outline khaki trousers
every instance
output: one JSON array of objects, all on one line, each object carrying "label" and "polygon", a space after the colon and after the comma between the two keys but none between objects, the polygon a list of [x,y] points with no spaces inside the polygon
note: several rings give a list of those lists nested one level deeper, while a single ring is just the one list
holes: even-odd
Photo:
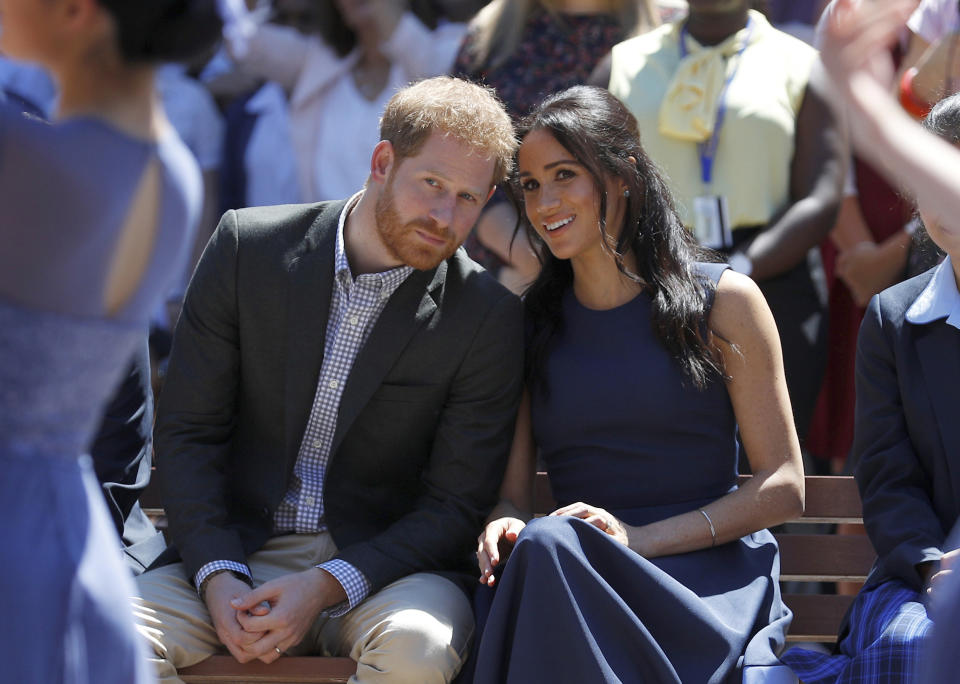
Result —
[{"label": "khaki trousers", "polygon": [[[291,655],[319,655],[348,656],[358,662],[357,674],[348,681],[357,684],[381,683],[410,684],[444,683],[453,680],[465,659],[474,628],[471,606],[462,591],[452,582],[434,574],[418,573],[401,579],[374,593],[348,613],[338,618],[318,618],[301,643],[285,651]],[[150,642],[160,684],[181,682],[175,670],[198,663],[211,655],[229,653],[216,636],[208,611],[187,578],[182,562],[138,575],[139,597],[133,600],[139,630]],[[307,569],[330,558],[337,552],[328,532],[316,534],[297,534],[275,537],[247,560],[256,586],[280,576]]]}]

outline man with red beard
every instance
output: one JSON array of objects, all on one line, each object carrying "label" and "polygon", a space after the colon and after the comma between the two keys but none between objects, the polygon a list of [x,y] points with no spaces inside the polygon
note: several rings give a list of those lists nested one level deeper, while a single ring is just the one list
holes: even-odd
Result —
[{"label": "man with red beard", "polygon": [[365,188],[346,201],[234,210],[224,215],[193,276],[175,334],[168,374],[158,407],[154,442],[172,546],[140,580],[135,609],[154,652],[161,682],[178,682],[176,670],[227,650],[239,660],[271,662],[284,653],[344,655],[358,661],[356,682],[448,682],[458,673],[474,630],[471,608],[462,587],[471,580],[471,545],[496,497],[510,443],[522,376],[521,303],[458,250],[496,184],[506,178],[516,146],[509,118],[490,91],[446,76],[401,89],[387,105]]}]

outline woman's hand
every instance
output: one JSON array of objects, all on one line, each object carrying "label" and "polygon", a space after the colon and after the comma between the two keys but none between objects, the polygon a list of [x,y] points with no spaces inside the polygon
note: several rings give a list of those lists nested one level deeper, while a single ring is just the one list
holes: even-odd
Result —
[{"label": "woman's hand", "polygon": [[496,579],[493,573],[495,568],[505,559],[520,533],[526,525],[522,520],[514,517],[500,517],[488,523],[478,538],[477,558],[479,568],[481,572],[480,583],[489,586],[494,586]]},{"label": "woman's hand", "polygon": [[625,546],[629,547],[629,541],[625,526],[621,521],[604,509],[581,502],[577,502],[553,511],[550,516],[570,516],[579,518],[603,531]]}]

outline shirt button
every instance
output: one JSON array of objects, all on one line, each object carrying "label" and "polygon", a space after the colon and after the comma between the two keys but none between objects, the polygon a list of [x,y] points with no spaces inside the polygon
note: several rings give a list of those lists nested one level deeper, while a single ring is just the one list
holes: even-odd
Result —
[{"label": "shirt button", "polygon": [[350,317],[349,322],[351,325],[355,326],[357,325],[359,321],[358,317],[354,315]]},{"label": "shirt button", "polygon": [[314,439],[312,442],[312,446],[315,448],[319,449],[322,445],[322,443],[320,439]]},{"label": "shirt button", "polygon": [[304,505],[310,508],[313,508],[315,504],[315,498],[312,496],[307,496],[304,499]]},{"label": "shirt button", "polygon": [[328,386],[331,389],[335,389],[339,386],[339,382],[335,379],[329,381]]}]

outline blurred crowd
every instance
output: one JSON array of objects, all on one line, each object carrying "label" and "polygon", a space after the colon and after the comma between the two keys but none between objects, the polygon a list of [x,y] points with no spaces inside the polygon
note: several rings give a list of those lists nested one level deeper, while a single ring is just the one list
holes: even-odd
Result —
[{"label": "blurred crowd", "polygon": [[[246,0],[252,21],[211,52],[185,65],[167,65],[159,71],[158,86],[167,114],[203,172],[203,210],[192,258],[166,305],[155,313],[151,339],[155,381],[169,352],[171,331],[189,276],[221,214],[232,208],[340,199],[362,186],[368,173],[367,152],[377,143],[379,118],[385,103],[403,84],[447,72],[493,86],[513,117],[520,117],[547,95],[584,82],[611,88],[640,119],[643,144],[670,180],[683,218],[705,245],[750,259],[742,269],[760,283],[778,321],[797,426],[812,473],[843,473],[853,436],[855,338],[864,307],[873,294],[934,264],[943,255],[922,235],[912,202],[865,161],[846,151],[842,131],[820,107],[813,56],[800,42],[816,45],[817,22],[827,2],[820,0],[754,0],[753,8],[789,37],[775,49],[792,61],[785,76],[748,68],[732,85],[724,135],[731,137],[714,168],[711,195],[723,200],[715,236],[707,233],[700,173],[676,149],[692,137],[683,131],[686,102],[673,109],[666,88],[686,87],[676,81],[624,85],[630,77],[646,78],[640,64],[610,64],[613,46],[685,17],[689,8],[684,0],[492,0]],[[893,53],[900,72],[900,102],[918,119],[939,99],[959,89],[960,55],[956,49],[957,3],[921,0]],[[516,230],[518,215],[499,189],[465,244],[468,253],[517,293],[523,292],[540,269],[534,250]],[[54,84],[41,68],[0,58],[0,88],[5,96],[41,118],[50,116],[57,99]],[[737,90],[750,80],[755,93],[773,85],[787,102],[759,102],[757,111],[737,110]],[[646,39],[644,60],[657,58],[653,38]],[[668,110],[678,117],[671,125],[663,122]]]}]

